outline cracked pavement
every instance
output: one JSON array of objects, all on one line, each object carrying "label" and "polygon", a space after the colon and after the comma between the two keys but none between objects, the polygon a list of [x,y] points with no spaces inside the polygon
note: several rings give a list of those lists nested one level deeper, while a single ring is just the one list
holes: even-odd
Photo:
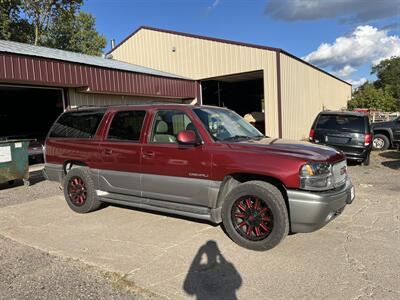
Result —
[{"label": "cracked pavement", "polygon": [[[126,298],[127,294],[118,294],[124,285],[134,287],[131,296],[178,299],[190,298],[205,299],[245,299],[249,298],[262,299],[314,298],[323,299],[399,299],[400,293],[400,152],[389,151],[385,153],[373,153],[371,166],[349,166],[349,172],[356,188],[356,199],[339,217],[322,229],[314,233],[289,235],[278,247],[266,252],[254,252],[239,247],[228,238],[220,227],[197,221],[116,206],[112,206],[86,215],[75,214],[67,206],[60,191],[51,185],[51,197],[35,197],[28,202],[17,199],[28,196],[31,188],[40,189],[48,186],[49,182],[40,182],[29,188],[21,186],[0,191],[0,200],[13,191],[17,197],[7,206],[0,208],[0,243],[10,243],[12,248],[27,247],[50,256],[66,265],[73,263],[91,267],[87,270],[78,269],[77,274],[98,274],[102,272],[111,272],[118,275],[120,285],[110,292],[115,299]],[[6,264],[13,251],[0,252],[0,279],[8,272],[4,266],[16,273],[28,262]],[[29,289],[22,294],[13,293],[14,289],[10,288],[0,297],[9,298],[37,293],[35,298],[47,298],[33,284],[22,286]],[[63,276],[67,282],[72,273],[66,272]],[[9,287],[21,282],[9,280]]]}]

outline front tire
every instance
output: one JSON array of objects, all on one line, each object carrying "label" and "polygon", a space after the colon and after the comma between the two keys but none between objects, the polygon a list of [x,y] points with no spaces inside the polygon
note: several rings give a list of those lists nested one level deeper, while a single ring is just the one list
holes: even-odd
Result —
[{"label": "front tire", "polygon": [[390,145],[390,143],[389,139],[386,135],[380,134],[376,134],[375,136],[374,134],[372,145],[373,143],[373,149],[379,151],[383,151],[388,149]]},{"label": "front tire", "polygon": [[229,192],[224,201],[222,208],[222,221],[228,236],[237,244],[248,249],[259,251],[263,251],[271,249],[276,246],[288,235],[289,229],[289,224],[288,213],[282,193],[274,186],[268,183],[261,181],[250,181],[239,185]]},{"label": "front tire", "polygon": [[78,213],[87,213],[99,209],[102,203],[102,202],[98,200],[93,181],[91,177],[89,169],[82,167],[78,167],[70,170],[65,177],[63,186],[64,188],[64,195],[68,205],[72,210]]}]

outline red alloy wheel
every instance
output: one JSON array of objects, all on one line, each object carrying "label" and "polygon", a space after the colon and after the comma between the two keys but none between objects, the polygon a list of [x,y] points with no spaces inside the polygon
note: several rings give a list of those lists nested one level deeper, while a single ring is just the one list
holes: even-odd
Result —
[{"label": "red alloy wheel", "polygon": [[245,196],[236,200],[232,206],[231,215],[233,225],[236,231],[242,236],[249,240],[254,241],[262,240],[268,237],[272,231],[273,227],[273,216],[271,211],[265,201],[254,196]]},{"label": "red alloy wheel", "polygon": [[87,190],[85,182],[79,177],[72,177],[69,182],[68,185],[68,194],[71,201],[75,206],[81,206],[85,204],[87,197]]}]

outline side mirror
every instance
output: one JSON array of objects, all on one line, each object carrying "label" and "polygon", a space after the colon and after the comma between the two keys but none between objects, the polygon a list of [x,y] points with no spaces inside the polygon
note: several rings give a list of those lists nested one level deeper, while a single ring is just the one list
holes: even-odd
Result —
[{"label": "side mirror", "polygon": [[179,144],[186,145],[194,145],[198,144],[198,140],[195,132],[191,130],[184,130],[180,132],[179,132],[177,136],[177,140]]}]

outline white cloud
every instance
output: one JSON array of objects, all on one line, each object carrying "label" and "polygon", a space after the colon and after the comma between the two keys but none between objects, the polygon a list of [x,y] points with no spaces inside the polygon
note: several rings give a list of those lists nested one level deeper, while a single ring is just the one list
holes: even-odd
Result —
[{"label": "white cloud", "polygon": [[323,68],[330,68],[338,74],[342,73],[343,76],[349,75],[355,71],[359,67],[365,64],[378,64],[381,60],[395,56],[400,56],[400,38],[396,35],[388,35],[387,31],[381,30],[366,24],[365,26],[359,26],[348,36],[342,36],[337,38],[332,44],[326,43],[321,44],[317,49],[303,58],[309,62]]},{"label": "white cloud", "polygon": [[360,86],[364,84],[364,83],[368,81],[365,77],[361,77],[363,78],[360,78],[356,80],[347,80],[348,83],[352,84],[352,88],[355,89],[356,89]]},{"label": "white cloud", "polygon": [[220,4],[221,0],[214,0],[212,4],[209,6],[208,5],[207,11],[210,12],[213,10]]},{"label": "white cloud", "polygon": [[343,68],[335,72],[332,72],[333,74],[338,76],[341,77],[346,77],[355,72],[356,70],[356,69],[349,65],[345,65]]},{"label": "white cloud", "polygon": [[400,15],[400,0],[269,0],[266,8],[265,13],[273,18],[288,21],[315,20],[320,19],[333,19],[338,17],[343,21],[351,23],[362,22],[367,22],[391,18]]}]

